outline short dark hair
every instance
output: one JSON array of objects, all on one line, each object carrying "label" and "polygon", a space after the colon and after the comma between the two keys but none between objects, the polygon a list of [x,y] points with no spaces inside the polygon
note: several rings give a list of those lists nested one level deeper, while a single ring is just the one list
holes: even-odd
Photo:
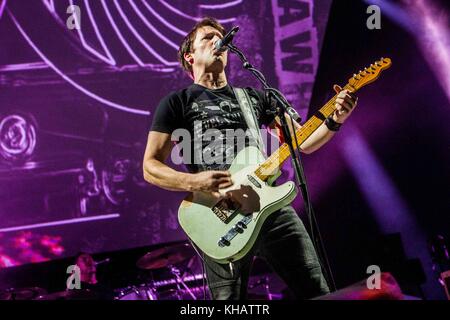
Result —
[{"label": "short dark hair", "polygon": [[77,264],[78,260],[81,256],[87,255],[92,257],[93,256],[89,253],[84,251],[80,251],[74,256],[73,260],[74,258],[74,264]]},{"label": "short dark hair", "polygon": [[181,65],[184,70],[189,73],[192,73],[192,67],[184,58],[184,54],[190,53],[193,48],[193,43],[195,39],[198,28],[199,29],[206,26],[210,26],[218,30],[223,36],[226,34],[226,30],[221,23],[214,18],[210,17],[204,17],[202,20],[198,21],[188,34],[186,36],[180,46],[178,52],[178,57]]}]

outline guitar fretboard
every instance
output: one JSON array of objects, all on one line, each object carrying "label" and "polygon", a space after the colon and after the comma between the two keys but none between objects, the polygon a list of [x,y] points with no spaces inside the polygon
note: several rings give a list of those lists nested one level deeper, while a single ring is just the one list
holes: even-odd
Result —
[{"label": "guitar fretboard", "polygon": [[[289,146],[284,142],[266,161],[259,166],[255,173],[261,180],[266,181],[270,177],[275,174],[278,169],[290,155],[290,151]],[[298,143],[301,146],[303,142],[317,130],[324,121],[316,116],[313,115],[310,119],[307,120],[303,126],[295,131]],[[337,94],[331,98],[319,111],[323,115],[323,119],[329,116],[336,110],[335,105]],[[352,92],[356,92],[355,88],[348,84],[342,89],[346,89]],[[293,138],[293,142],[294,148],[298,148]]]}]

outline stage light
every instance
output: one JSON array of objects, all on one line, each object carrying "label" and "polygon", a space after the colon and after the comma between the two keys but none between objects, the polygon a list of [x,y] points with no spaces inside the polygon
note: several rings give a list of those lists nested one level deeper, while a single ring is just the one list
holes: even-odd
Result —
[{"label": "stage light", "polygon": [[425,1],[421,0],[417,0],[411,1],[407,0],[403,0],[409,11],[413,19],[414,23],[418,24],[418,31],[415,35],[423,55],[433,71],[440,84],[450,102],[450,79],[449,75],[450,69],[450,31],[449,14],[444,7],[439,7],[435,1],[429,0]]},{"label": "stage light", "polygon": [[395,23],[408,32],[416,39],[423,56],[431,68],[450,102],[450,78],[448,75],[450,71],[450,40],[449,13],[444,7],[440,7],[435,0],[401,0],[403,5],[384,0],[366,0],[366,4],[374,4],[380,6],[382,15],[386,15]]},{"label": "stage light", "polygon": [[1,2],[0,0],[0,18],[1,18],[5,8],[6,4],[6,0],[2,0]]},{"label": "stage light", "polygon": [[428,250],[426,237],[424,231],[419,225],[412,211],[408,206],[394,182],[366,141],[357,128],[349,124],[346,128],[346,134],[341,137],[342,141],[342,153],[363,195],[366,199],[373,212],[373,216],[383,234],[400,232],[405,244],[405,250],[409,257],[416,257],[420,259],[427,274],[432,274],[432,262]]}]

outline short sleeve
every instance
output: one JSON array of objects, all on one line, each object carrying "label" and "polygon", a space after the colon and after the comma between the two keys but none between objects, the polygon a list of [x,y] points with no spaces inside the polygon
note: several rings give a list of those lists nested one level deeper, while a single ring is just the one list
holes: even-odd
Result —
[{"label": "short sleeve", "polygon": [[267,126],[274,121],[275,117],[270,111],[270,105],[265,96],[264,92],[253,88],[245,88],[247,91],[253,103],[260,126],[265,125],[263,126]]},{"label": "short sleeve", "polygon": [[161,100],[155,111],[150,129],[151,131],[155,131],[170,134],[175,130],[182,127],[183,107],[181,101],[179,97],[176,93],[172,93],[167,96]]}]

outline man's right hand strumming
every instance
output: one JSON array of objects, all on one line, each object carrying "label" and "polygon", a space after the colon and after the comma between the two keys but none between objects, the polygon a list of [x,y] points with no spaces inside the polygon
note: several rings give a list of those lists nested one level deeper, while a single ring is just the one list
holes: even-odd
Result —
[{"label": "man's right hand strumming", "polygon": [[230,187],[233,183],[231,179],[231,174],[227,171],[222,171],[212,170],[210,171],[205,171],[191,175],[188,182],[191,191],[211,192],[214,196],[218,197],[222,196],[218,190]]}]

